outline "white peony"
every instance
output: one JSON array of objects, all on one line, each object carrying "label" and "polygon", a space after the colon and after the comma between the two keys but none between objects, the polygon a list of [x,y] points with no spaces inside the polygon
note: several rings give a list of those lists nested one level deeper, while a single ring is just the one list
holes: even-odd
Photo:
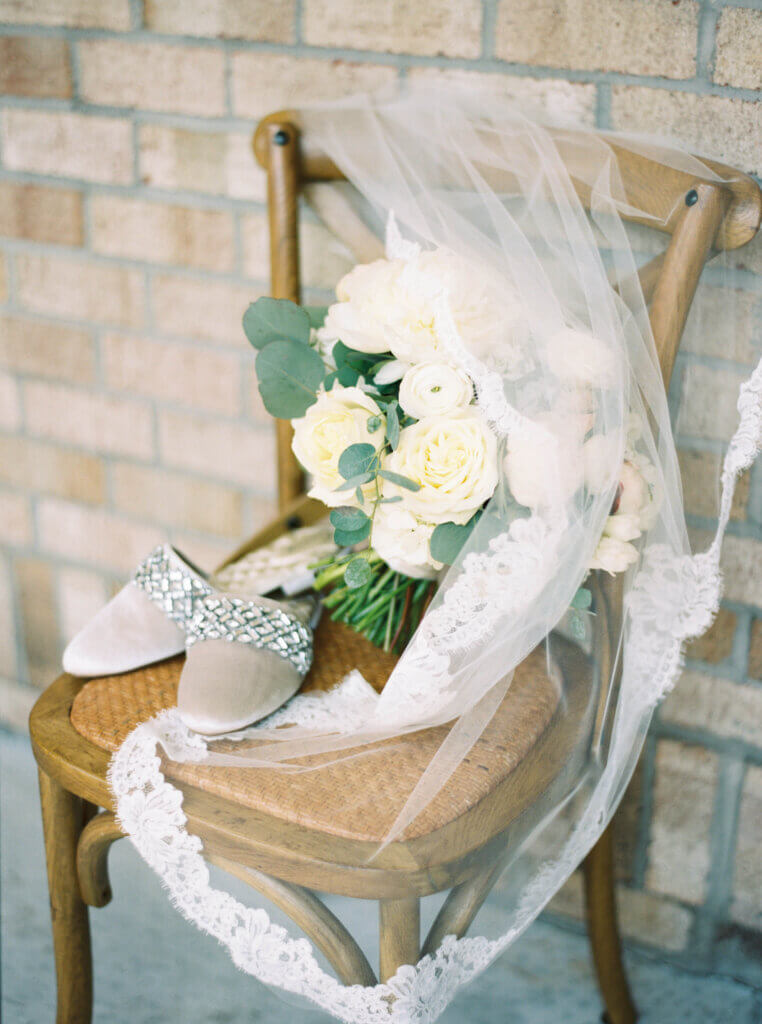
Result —
[{"label": "white peony", "polygon": [[612,575],[625,570],[638,559],[637,549],[630,543],[604,534],[598,544],[591,563],[590,568],[603,570]]},{"label": "white peony", "polygon": [[602,341],[587,331],[570,328],[565,328],[549,338],[546,349],[546,356],[550,370],[561,380],[588,383],[599,388],[611,387],[616,379],[616,365],[613,353]]},{"label": "white peony", "polygon": [[472,352],[482,358],[492,357],[509,366],[517,361],[519,342],[527,335],[526,320],[518,294],[509,282],[482,265],[467,261],[447,250],[439,248],[421,253],[407,261],[382,259],[356,267],[339,282],[336,290],[339,301],[329,307],[324,327],[325,332],[353,349],[370,353],[392,352],[400,362],[411,364],[447,357],[447,344],[443,332],[448,329],[440,314],[446,305],[461,340]]},{"label": "white peony", "polygon": [[583,428],[572,419],[546,414],[537,418],[536,429],[523,433],[517,432],[509,439],[504,468],[509,489],[517,502],[532,509],[568,501],[584,481]]},{"label": "white peony", "polygon": [[396,281],[403,265],[400,261],[391,261],[380,259],[368,264],[361,264],[355,267],[339,281],[336,291],[339,301],[329,307],[322,330],[325,336],[340,340],[349,348],[366,353],[382,353],[391,350],[386,326],[390,311],[398,301]]},{"label": "white peony", "polygon": [[445,415],[460,407],[468,407],[473,397],[473,386],[469,377],[461,370],[447,363],[439,362],[425,362],[408,369],[401,381],[399,392],[399,404],[406,414],[417,419],[434,415]]},{"label": "white peony", "polygon": [[394,571],[415,578],[434,578],[438,570],[442,568],[442,564],[433,560],[430,554],[430,539],[436,524],[425,521],[399,504],[379,504],[375,513],[371,537],[371,545],[374,549]]},{"label": "white peony", "polygon": [[[294,432],[292,448],[299,462],[312,477],[312,486],[308,494],[330,507],[356,504],[355,492],[351,490],[336,491],[343,479],[338,470],[338,461],[341,454],[348,446],[357,443],[371,444],[378,451],[384,443],[383,417],[375,401],[358,387],[345,387],[335,384],[331,391],[320,393],[317,400],[301,418],[292,421]],[[371,434],[367,429],[367,421],[372,416],[381,416],[382,426]]]},{"label": "white peony", "polygon": [[444,416],[427,417],[401,431],[398,449],[386,458],[383,468],[404,476],[421,486],[415,492],[384,481],[384,495],[401,495],[403,507],[431,523],[452,522],[465,523],[494,492],[498,478],[496,437],[477,408],[469,407]]}]

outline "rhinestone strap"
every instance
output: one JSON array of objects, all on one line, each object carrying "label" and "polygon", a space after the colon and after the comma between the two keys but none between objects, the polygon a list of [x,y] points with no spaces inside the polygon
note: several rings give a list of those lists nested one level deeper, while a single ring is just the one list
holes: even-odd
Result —
[{"label": "rhinestone strap", "polygon": [[201,640],[218,639],[250,644],[257,648],[268,649],[290,661],[301,675],[307,673],[313,657],[312,630],[280,607],[263,607],[255,602],[216,593],[212,586],[188,567],[172,548],[163,545],[156,548],[137,568],[133,580],[162,611],[186,632],[188,646]]}]

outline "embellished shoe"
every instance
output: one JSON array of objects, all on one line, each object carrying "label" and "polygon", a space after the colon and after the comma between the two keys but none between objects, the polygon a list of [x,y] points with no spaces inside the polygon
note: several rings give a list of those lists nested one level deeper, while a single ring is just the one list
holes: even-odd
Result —
[{"label": "embellished shoe", "polygon": [[168,544],[156,548],[138,567],[133,578],[69,644],[63,656],[64,669],[71,674],[90,677],[124,673],[188,650],[178,689],[178,710],[188,727],[208,735],[236,730],[272,713],[298,690],[312,660],[312,630],[320,611],[313,597],[296,600],[276,600],[261,595],[261,591],[277,589],[288,595],[307,589],[312,581],[307,566],[335,548],[329,525],[301,529],[249,554],[210,578]]}]

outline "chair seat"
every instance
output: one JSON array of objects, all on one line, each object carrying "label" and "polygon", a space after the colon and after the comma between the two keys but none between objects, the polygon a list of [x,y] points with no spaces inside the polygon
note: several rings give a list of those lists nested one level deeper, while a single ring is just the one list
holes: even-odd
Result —
[{"label": "chair seat", "polygon": [[[364,756],[337,761],[334,753],[300,759],[299,764],[312,767],[334,761],[319,771],[289,773],[275,769],[212,767],[164,762],[168,778],[317,833],[371,843],[382,840],[425,768],[449,731],[447,726],[422,730],[364,747]],[[517,669],[507,694],[487,728],[446,785],[401,836],[405,842],[437,832],[479,806],[518,770],[548,731],[556,715],[561,687],[556,660],[547,657],[544,647],[536,649]],[[105,750],[114,751],[135,726],[174,705],[183,659],[178,657],[130,673],[90,681],[78,692],[71,710],[71,723],[82,736]],[[396,661],[342,624],[324,618],[316,633],[314,665],[303,686],[303,691],[326,689],[356,667],[377,690],[381,690]],[[584,654],[558,637],[571,652],[577,669],[584,669]],[[520,813],[524,799],[514,809]],[[567,656],[563,666],[569,671]]]}]

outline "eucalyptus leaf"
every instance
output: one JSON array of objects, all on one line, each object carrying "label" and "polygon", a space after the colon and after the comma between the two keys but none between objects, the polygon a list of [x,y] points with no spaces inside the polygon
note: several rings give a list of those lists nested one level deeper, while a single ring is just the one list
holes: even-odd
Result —
[{"label": "eucalyptus leaf", "polygon": [[369,433],[375,433],[380,427],[382,422],[381,417],[377,415],[372,415],[374,416],[369,417],[366,424],[366,428]]},{"label": "eucalyptus leaf", "polygon": [[396,485],[414,492],[421,489],[421,485],[412,480],[404,475],[398,474],[388,470],[383,469],[379,471],[379,476]]},{"label": "eucalyptus leaf", "polygon": [[344,580],[347,587],[351,589],[357,589],[366,585],[371,579],[372,571],[366,559],[360,557],[356,557],[349,562],[344,573]]},{"label": "eucalyptus leaf", "polygon": [[334,531],[334,539],[338,546],[343,547],[350,547],[363,541],[369,536],[371,524],[369,519],[360,528],[352,530],[348,530],[336,528]]},{"label": "eucalyptus leaf", "polygon": [[328,310],[328,306],[306,306],[302,307],[307,314],[308,315],[311,327],[316,329],[323,326]]},{"label": "eucalyptus leaf", "polygon": [[338,461],[338,471],[347,480],[359,475],[371,472],[377,455],[375,447],[368,443],[356,443],[347,447],[341,454]]},{"label": "eucalyptus leaf", "polygon": [[578,589],[573,598],[571,603],[571,607],[580,611],[586,611],[590,609],[592,602],[592,594],[590,590],[585,588]]},{"label": "eucalyptus leaf", "polygon": [[278,340],[269,343],[257,354],[256,369],[260,393],[267,411],[276,418],[285,419],[301,418],[316,399],[318,390],[323,380],[325,369],[320,357],[312,348],[293,340]]},{"label": "eucalyptus leaf", "polygon": [[396,400],[389,403],[386,414],[386,436],[389,441],[392,450],[396,450],[399,443],[400,429],[400,424],[398,410],[398,404]]},{"label": "eucalyptus leaf", "polygon": [[371,472],[366,472],[347,479],[340,485],[333,490],[336,492],[350,490],[354,488],[358,488],[374,480],[375,474]]},{"label": "eucalyptus leaf", "polygon": [[329,515],[329,521],[335,527],[346,531],[357,530],[367,523],[369,519],[367,515],[362,509],[358,509],[352,506],[341,506],[332,509]]},{"label": "eucalyptus leaf", "polygon": [[430,553],[434,560],[452,565],[473,530],[477,517],[473,517],[469,522],[463,525],[447,522],[440,524],[435,527],[430,539]]},{"label": "eucalyptus leaf", "polygon": [[308,345],[310,337],[310,319],[308,313],[302,308],[289,300],[261,297],[249,306],[243,315],[243,328],[247,338],[255,348],[261,349],[272,341],[285,339]]}]

